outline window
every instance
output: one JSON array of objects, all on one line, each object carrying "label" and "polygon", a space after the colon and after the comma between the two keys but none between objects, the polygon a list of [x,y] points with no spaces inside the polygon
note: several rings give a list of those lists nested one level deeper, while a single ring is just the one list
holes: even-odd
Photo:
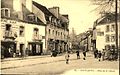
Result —
[{"label": "window", "polygon": [[9,8],[1,8],[1,16],[10,17],[10,12]]},{"label": "window", "polygon": [[10,24],[6,24],[6,31],[10,31],[11,29],[11,25]]},{"label": "window", "polygon": [[39,32],[39,29],[38,28],[34,28],[34,36],[38,36]]},{"label": "window", "polygon": [[111,42],[115,42],[115,35],[111,35]]},{"label": "window", "polygon": [[106,42],[110,42],[110,36],[108,35],[106,35]]},{"label": "window", "polygon": [[97,32],[97,35],[100,36],[104,36],[104,32]]},{"label": "window", "polygon": [[50,28],[49,30],[49,35],[50,33]]},{"label": "window", "polygon": [[106,50],[110,50],[110,45],[106,45],[105,48]]},{"label": "window", "polygon": [[28,14],[28,20],[31,21],[35,21],[35,15],[34,14],[30,14],[29,16]]},{"label": "window", "polygon": [[54,34],[54,29],[53,31],[53,36]]},{"label": "window", "polygon": [[62,31],[61,33],[61,38],[62,36]]},{"label": "window", "polygon": [[115,31],[115,25],[113,23],[111,26],[111,30],[112,32]]},{"label": "window", "polygon": [[20,26],[20,29],[19,34],[21,37],[24,36],[24,27],[22,26]]},{"label": "window", "polygon": [[57,35],[57,30],[56,32],[56,37]]},{"label": "window", "polygon": [[110,30],[110,28],[108,24],[106,27],[106,32],[109,32]]},{"label": "window", "polygon": [[59,37],[59,33],[58,31],[58,35]]}]

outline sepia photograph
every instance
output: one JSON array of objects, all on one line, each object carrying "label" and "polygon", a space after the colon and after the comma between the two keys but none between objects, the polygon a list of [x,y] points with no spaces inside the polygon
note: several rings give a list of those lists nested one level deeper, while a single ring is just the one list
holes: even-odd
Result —
[{"label": "sepia photograph", "polygon": [[1,56],[0,63],[0,74],[3,75],[120,75],[119,65],[120,55],[120,0],[0,0],[1,4],[0,25],[0,58]]}]

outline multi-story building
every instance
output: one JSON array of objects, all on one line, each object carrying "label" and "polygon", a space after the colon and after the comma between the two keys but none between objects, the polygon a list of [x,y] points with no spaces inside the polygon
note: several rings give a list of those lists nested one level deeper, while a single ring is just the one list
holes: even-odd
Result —
[{"label": "multi-story building", "polygon": [[[115,15],[111,13],[108,14],[101,18],[97,20],[96,27],[95,26],[96,30],[95,28],[96,33],[93,35],[96,35],[96,47],[98,50],[107,49],[105,50],[115,49],[116,47],[116,39],[118,39],[118,45],[120,49],[120,41],[119,43],[120,37],[119,39],[120,34],[120,30],[119,25],[120,21],[118,21],[118,32],[117,30],[118,34],[118,38],[116,38],[116,31],[115,27],[116,29],[115,25],[116,27],[115,22]],[[118,16],[119,18],[120,16],[120,15]]]},{"label": "multi-story building", "polygon": [[46,46],[47,52],[51,52],[53,49],[59,51],[59,52],[63,52],[63,51],[67,50],[68,46],[68,41],[69,31],[68,26],[69,22],[68,15],[61,15],[59,12],[59,7],[55,7],[47,9],[46,7],[41,5],[42,4],[39,4],[33,1],[33,4],[38,7],[38,8],[44,12],[47,23],[46,28],[46,39],[45,37],[46,41]]},{"label": "multi-story building", "polygon": [[[42,53],[46,52],[50,49],[51,45],[52,45],[57,51],[59,46],[60,47],[58,44],[60,44],[60,41],[63,41],[65,45],[68,41],[67,39],[69,31],[67,25],[68,27],[68,15],[66,19],[66,15],[59,15],[61,16],[57,18],[54,14],[53,14],[45,7],[31,0],[1,0],[1,33],[0,37],[1,43],[1,48],[2,56],[5,57],[11,57],[16,56],[18,55],[23,56],[27,54],[28,55],[39,55]],[[51,44],[51,40],[52,40],[52,44]]]},{"label": "multi-story building", "polygon": [[41,54],[45,48],[45,26],[46,22],[45,17],[43,12],[38,9],[32,4],[32,0],[2,0],[1,3],[1,36],[0,34],[1,40],[1,48],[2,56],[7,57],[13,57],[13,55],[25,55],[26,53],[32,55]]}]

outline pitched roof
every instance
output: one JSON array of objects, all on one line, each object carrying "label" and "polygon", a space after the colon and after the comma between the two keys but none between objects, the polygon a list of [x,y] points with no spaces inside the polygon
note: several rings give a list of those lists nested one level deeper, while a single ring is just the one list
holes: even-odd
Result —
[{"label": "pitched roof", "polygon": [[[99,25],[109,23],[115,22],[115,14],[113,13],[106,13],[105,15],[98,19],[97,20],[97,25]],[[120,19],[120,14],[118,14],[118,19],[120,22],[119,17]]]},{"label": "pitched roof", "polygon": [[32,1],[33,5],[34,5],[39,9],[46,15],[55,17],[46,7],[42,5],[37,3],[38,2]]},{"label": "pitched roof", "polygon": [[65,17],[60,14],[59,17],[59,19],[63,22],[69,22],[69,20]]}]

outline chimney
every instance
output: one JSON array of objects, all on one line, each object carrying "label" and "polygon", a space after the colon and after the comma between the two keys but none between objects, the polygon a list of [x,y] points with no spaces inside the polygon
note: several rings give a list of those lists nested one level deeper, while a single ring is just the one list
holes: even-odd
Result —
[{"label": "chimney", "polygon": [[53,8],[49,8],[49,11],[58,18],[59,16],[59,7],[51,7]]},{"label": "chimney", "polygon": [[22,1],[20,0],[13,0],[13,11],[14,9],[17,13],[18,11],[18,18],[22,20],[23,20],[23,16],[22,9]]}]

